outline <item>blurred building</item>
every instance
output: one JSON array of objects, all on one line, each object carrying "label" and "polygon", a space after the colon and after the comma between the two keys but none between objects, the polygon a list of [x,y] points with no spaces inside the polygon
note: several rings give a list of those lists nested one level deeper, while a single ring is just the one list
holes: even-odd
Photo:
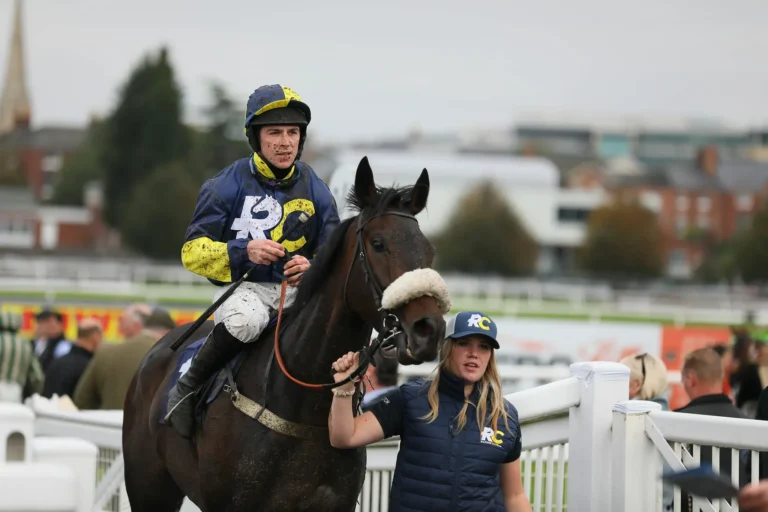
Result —
[{"label": "blurred building", "polygon": [[102,220],[102,195],[99,183],[91,183],[84,191],[84,207],[54,206],[45,203],[52,195],[56,179],[66,160],[83,142],[86,130],[81,127],[49,126],[33,127],[31,102],[26,76],[21,0],[15,1],[11,42],[8,46],[7,63],[0,99],[0,250],[86,252],[119,248],[119,237],[106,228]]},{"label": "blurred building", "polygon": [[763,203],[768,193],[768,132],[699,121],[649,119],[613,120],[580,120],[561,116],[525,119],[514,128],[522,152],[530,155],[543,154],[558,164],[566,188],[585,190],[605,190],[609,195],[640,199],[645,206],[658,213],[663,232],[668,276],[687,279],[714,245],[731,239],[740,231],[748,228],[754,214]]},{"label": "blurred building", "polygon": [[507,155],[402,149],[374,150],[353,149],[337,154],[335,167],[330,177],[329,186],[336,199],[341,218],[346,218],[352,213],[347,209],[346,196],[353,186],[357,167],[362,157],[367,155],[377,183],[406,185],[414,183],[422,169],[427,168],[430,178],[430,190],[427,207],[418,217],[421,231],[429,238],[444,230],[462,197],[472,186],[483,180],[491,180],[505,196],[510,206],[539,246],[538,273],[544,275],[555,275],[567,273],[574,269],[576,253],[586,234],[586,222],[591,211],[605,202],[608,197],[603,189],[589,190],[565,189],[561,187],[558,170],[548,158]]}]

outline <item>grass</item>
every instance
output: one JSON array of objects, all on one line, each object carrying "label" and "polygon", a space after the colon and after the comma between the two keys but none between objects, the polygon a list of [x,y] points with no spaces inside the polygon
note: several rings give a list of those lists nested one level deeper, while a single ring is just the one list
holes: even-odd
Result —
[{"label": "grass", "polygon": [[[541,463],[542,467],[540,503],[543,506],[550,506],[555,511],[557,493],[556,489],[557,479],[557,462],[549,462],[545,461]],[[537,461],[523,461],[521,469],[523,474],[523,484],[527,481],[526,476],[530,472],[530,491],[528,494],[532,508],[536,502],[535,500],[535,487],[536,479]],[[555,480],[553,484],[552,496],[551,500],[548,500],[547,491],[547,471],[549,463],[554,465],[553,472]],[[568,463],[566,460],[565,464],[564,479],[562,497],[563,510],[567,510],[568,474]]]}]

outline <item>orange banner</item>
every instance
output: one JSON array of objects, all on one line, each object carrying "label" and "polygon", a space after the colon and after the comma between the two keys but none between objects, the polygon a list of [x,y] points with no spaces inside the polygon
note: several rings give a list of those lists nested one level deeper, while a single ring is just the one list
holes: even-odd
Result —
[{"label": "orange banner", "polygon": [[[87,317],[97,318],[101,323],[104,330],[105,342],[121,342],[123,337],[119,330],[119,319],[123,312],[123,308],[94,307],[77,305],[64,305],[54,308],[63,315],[66,338],[72,340],[76,339],[77,325],[80,320]],[[35,335],[36,323],[35,316],[43,307],[38,304],[3,303],[0,307],[0,311],[10,311],[20,314],[22,319],[21,337],[32,339]],[[167,311],[178,325],[194,321],[203,313],[203,309],[171,309]]]},{"label": "orange banner", "polygon": [[[730,342],[731,333],[728,328],[710,327],[672,327],[664,326],[662,332],[661,357],[666,366],[668,371],[677,371],[681,369],[686,354],[696,349],[717,344]],[[671,384],[670,409],[677,409],[687,404],[689,400],[681,384]]]}]

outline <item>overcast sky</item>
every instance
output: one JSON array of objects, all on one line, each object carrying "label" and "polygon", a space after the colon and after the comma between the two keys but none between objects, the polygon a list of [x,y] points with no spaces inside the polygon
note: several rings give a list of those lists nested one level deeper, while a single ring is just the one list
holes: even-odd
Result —
[{"label": "overcast sky", "polygon": [[[167,43],[184,92],[187,114],[194,115],[207,99],[207,79],[221,80],[244,105],[249,93],[260,84],[281,82],[297,90],[313,109],[313,134],[327,142],[402,134],[416,126],[431,132],[510,125],[521,112],[557,112],[712,117],[752,124],[768,123],[768,34],[768,1],[674,0],[614,1],[418,0],[381,2],[297,0],[282,2],[226,0],[133,0],[126,2],[95,0],[24,0],[25,47],[34,124],[84,123],[91,113],[106,113],[115,100],[118,88],[143,54]],[[5,74],[13,0],[0,0],[0,57]]]}]

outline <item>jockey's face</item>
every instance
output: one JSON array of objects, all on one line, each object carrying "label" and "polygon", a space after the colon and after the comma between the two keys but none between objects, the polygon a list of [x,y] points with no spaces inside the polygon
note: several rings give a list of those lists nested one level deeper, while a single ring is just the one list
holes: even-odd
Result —
[{"label": "jockey's face", "polygon": [[300,130],[298,126],[284,126],[276,125],[263,127],[260,132],[260,144],[262,156],[279,169],[289,169],[295,160],[297,155],[300,138]]}]

